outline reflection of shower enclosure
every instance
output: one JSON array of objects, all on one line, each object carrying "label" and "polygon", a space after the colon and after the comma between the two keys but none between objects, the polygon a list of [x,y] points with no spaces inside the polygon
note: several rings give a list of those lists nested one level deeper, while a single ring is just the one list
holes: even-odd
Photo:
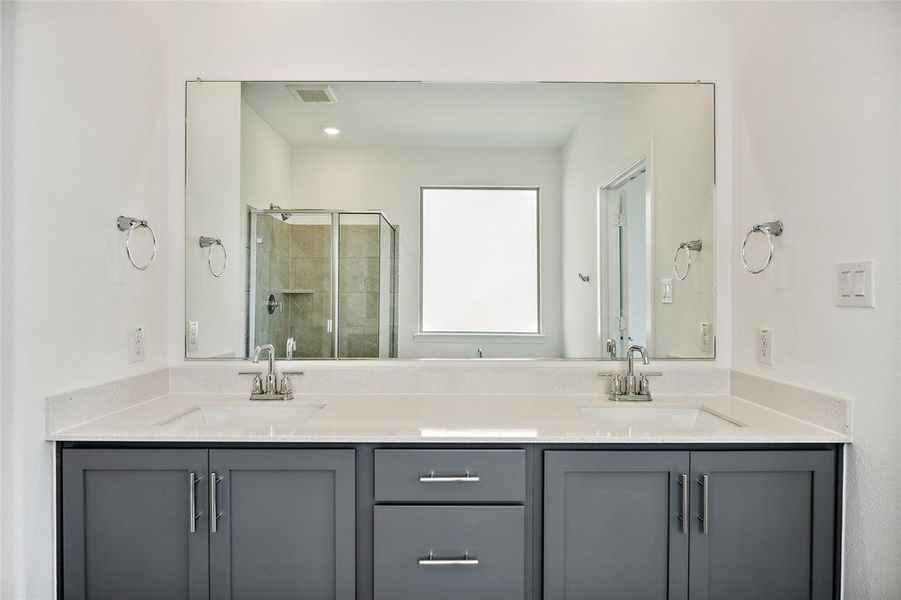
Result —
[{"label": "reflection of shower enclosure", "polygon": [[273,210],[250,210],[249,303],[248,351],[260,344],[273,343],[278,358],[384,358],[397,356],[396,298],[397,280],[397,230],[379,211]]}]

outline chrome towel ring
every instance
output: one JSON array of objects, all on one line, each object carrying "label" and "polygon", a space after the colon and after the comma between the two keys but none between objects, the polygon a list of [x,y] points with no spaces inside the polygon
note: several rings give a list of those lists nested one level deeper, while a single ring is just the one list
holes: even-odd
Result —
[{"label": "chrome towel ring", "polygon": [[[153,264],[157,253],[157,240],[154,232],[152,228],[146,220],[123,216],[119,216],[117,220],[117,228],[121,231],[128,231],[125,246],[127,258],[135,268],[141,270],[145,270]],[[137,264],[132,255],[131,247],[132,235],[134,231],[141,228],[146,228],[149,232],[152,238],[152,252],[148,261],[142,265]]]},{"label": "chrome towel ring", "polygon": [[[769,222],[754,225],[745,236],[741,246],[741,260],[745,270],[752,274],[758,274],[764,271],[770,264],[774,256],[775,248],[773,238],[782,235],[784,227],[780,219],[775,221]],[[751,236],[755,233],[760,233],[765,236],[769,245],[769,252],[765,263],[758,269],[754,269],[748,264],[746,256],[746,248]]]},{"label": "chrome towel ring", "polygon": [[[686,279],[690,271],[692,263],[691,256],[691,252],[700,252],[702,248],[702,244],[701,240],[692,240],[690,241],[681,242],[677,247],[674,253],[672,263],[673,273],[676,278],[681,281]],[[677,262],[678,255],[681,250],[685,251],[687,261],[687,265],[684,273],[680,275],[678,271]]]},{"label": "chrome towel ring", "polygon": [[[220,239],[206,236],[200,236],[199,241],[200,248],[208,248],[207,260],[209,269],[212,275],[217,278],[222,276],[226,270],[228,265],[228,257],[226,248]],[[214,269],[211,262],[213,247],[218,246],[222,248],[224,262],[221,270],[217,273]]]}]

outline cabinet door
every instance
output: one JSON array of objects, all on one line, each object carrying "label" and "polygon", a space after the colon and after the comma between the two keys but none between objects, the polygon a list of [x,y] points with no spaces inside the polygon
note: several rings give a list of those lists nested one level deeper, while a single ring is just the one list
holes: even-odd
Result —
[{"label": "cabinet door", "polygon": [[688,536],[686,524],[689,460],[688,452],[649,451],[549,451],[545,453],[544,532],[544,600],[628,600],[685,599],[688,592]]},{"label": "cabinet door", "polygon": [[834,454],[829,451],[741,452],[692,452],[692,503],[690,597],[694,600],[802,600],[824,600],[833,598],[834,512]]},{"label": "cabinet door", "polygon": [[67,600],[144,600],[198,600],[208,598],[208,521],[206,513],[207,450],[120,450],[68,449],[63,452],[62,504],[63,531],[62,535],[63,595]]},{"label": "cabinet door", "polygon": [[210,450],[210,471],[218,480],[211,495],[219,515],[210,534],[211,596],[212,600],[282,600],[286,598],[305,600],[353,600],[355,592],[355,450],[279,450]]}]

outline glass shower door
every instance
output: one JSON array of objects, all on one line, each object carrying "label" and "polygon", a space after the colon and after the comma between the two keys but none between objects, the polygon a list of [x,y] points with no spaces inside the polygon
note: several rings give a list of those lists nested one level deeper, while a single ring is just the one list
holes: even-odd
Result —
[{"label": "glass shower door", "polygon": [[332,285],[332,215],[327,212],[260,211],[252,213],[250,288],[251,302],[250,353],[256,345],[273,343],[278,358],[328,358],[333,356]]},{"label": "glass shower door", "polygon": [[379,358],[380,252],[380,215],[373,213],[340,213],[339,219],[338,287],[337,342],[338,358]]}]

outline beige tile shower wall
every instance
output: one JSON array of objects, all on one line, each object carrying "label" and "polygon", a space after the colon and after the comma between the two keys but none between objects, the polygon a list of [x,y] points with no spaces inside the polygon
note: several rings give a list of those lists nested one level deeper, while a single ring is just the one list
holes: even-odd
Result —
[{"label": "beige tile shower wall", "polygon": [[339,356],[344,357],[378,357],[379,333],[379,229],[378,225],[342,224],[339,231]]},{"label": "beige tile shower wall", "polygon": [[291,288],[296,291],[303,289],[304,293],[295,293],[288,296],[289,327],[290,335],[295,338],[297,345],[295,357],[329,357],[331,350],[330,335],[327,330],[326,322],[330,317],[330,295],[331,225],[293,224],[289,226],[291,233]]}]

